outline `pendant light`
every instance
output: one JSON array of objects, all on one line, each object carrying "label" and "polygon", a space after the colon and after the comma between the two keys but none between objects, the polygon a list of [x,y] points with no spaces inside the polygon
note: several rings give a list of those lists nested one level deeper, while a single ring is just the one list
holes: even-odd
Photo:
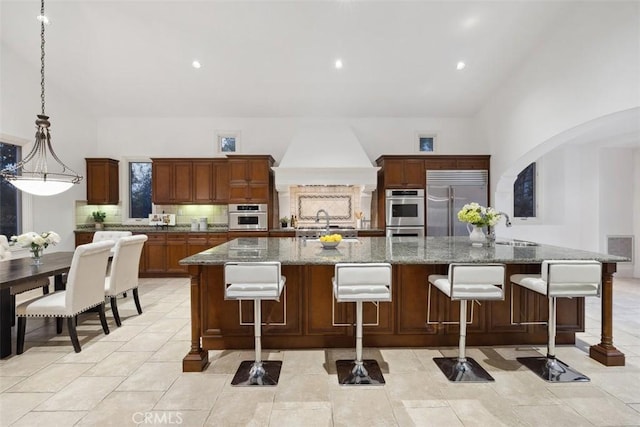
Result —
[{"label": "pendant light", "polygon": [[44,0],[41,0],[41,14],[37,17],[41,24],[40,36],[41,40],[41,114],[37,115],[36,125],[37,129],[35,137],[35,143],[31,151],[19,162],[0,171],[0,175],[21,191],[40,196],[48,196],[62,193],[81,181],[83,177],[67,166],[59,159],[52,147],[49,129],[50,125],[49,118],[45,113],[45,24],[49,22],[45,15]]}]

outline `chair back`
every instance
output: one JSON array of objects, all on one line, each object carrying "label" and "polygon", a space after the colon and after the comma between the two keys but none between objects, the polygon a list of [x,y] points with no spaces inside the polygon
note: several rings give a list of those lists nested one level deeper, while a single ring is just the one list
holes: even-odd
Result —
[{"label": "chair back", "polygon": [[68,311],[72,313],[76,313],[80,312],[104,302],[104,293],[105,273],[111,249],[113,245],[113,241],[103,241],[105,242],[91,243],[78,246],[74,253],[67,279],[66,288],[66,297],[65,304]]},{"label": "chair back", "polygon": [[116,243],[120,238],[127,237],[132,235],[132,231],[96,231],[93,236],[93,241],[94,243],[102,241],[110,240]]},{"label": "chair back", "polygon": [[334,273],[334,290],[337,301],[391,301],[392,273],[392,266],[388,263],[336,263]]},{"label": "chair back", "polygon": [[265,262],[227,262],[224,266],[225,294],[225,299],[242,299],[269,298],[278,299],[284,286],[285,279],[281,274],[281,263],[277,261],[267,261]]},{"label": "chair back", "polygon": [[541,277],[547,284],[547,293],[549,297],[570,297],[599,296],[600,294],[602,271],[602,267],[600,262],[593,260],[546,260],[542,262]]},{"label": "chair back", "polygon": [[4,235],[0,235],[0,261],[5,260],[11,259],[12,255],[10,249],[10,248],[7,237]]},{"label": "chair back", "polygon": [[115,243],[114,254],[111,265],[110,275],[107,277],[105,289],[107,295],[114,296],[134,288],[138,287],[139,269],[139,263],[143,247],[148,238],[146,235],[136,235],[121,238]]},{"label": "chair back", "polygon": [[492,263],[480,264],[454,263],[449,265],[448,278],[451,285],[451,299],[503,299],[506,267],[504,264],[496,264]]}]

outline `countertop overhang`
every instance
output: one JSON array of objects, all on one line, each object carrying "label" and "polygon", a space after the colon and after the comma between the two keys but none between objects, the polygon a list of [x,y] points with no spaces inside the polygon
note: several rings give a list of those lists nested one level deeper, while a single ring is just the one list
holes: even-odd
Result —
[{"label": "countertop overhang", "polygon": [[320,243],[297,238],[239,238],[180,260],[180,265],[220,265],[230,261],[260,262],[265,261],[279,261],[284,265],[319,264],[329,265],[341,262],[387,262],[393,264],[447,264],[455,262],[478,263],[495,262],[509,264],[539,264],[545,260],[557,259],[566,260],[582,260],[591,259],[606,263],[625,262],[627,258],[611,255],[543,244],[522,247],[518,246],[498,245],[479,247],[472,247],[468,237],[434,237],[418,238],[396,237],[392,238],[380,237],[358,237],[358,242],[342,242],[336,249],[324,249]]}]

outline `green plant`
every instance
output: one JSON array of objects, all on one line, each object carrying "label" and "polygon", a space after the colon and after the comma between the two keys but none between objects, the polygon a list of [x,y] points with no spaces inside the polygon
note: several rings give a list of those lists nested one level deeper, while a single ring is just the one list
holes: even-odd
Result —
[{"label": "green plant", "polygon": [[284,216],[286,217],[281,217],[280,220],[281,223],[289,223],[289,217]]},{"label": "green plant", "polygon": [[95,211],[91,213],[95,222],[100,223],[104,222],[104,221],[106,217],[106,213],[102,211]]}]

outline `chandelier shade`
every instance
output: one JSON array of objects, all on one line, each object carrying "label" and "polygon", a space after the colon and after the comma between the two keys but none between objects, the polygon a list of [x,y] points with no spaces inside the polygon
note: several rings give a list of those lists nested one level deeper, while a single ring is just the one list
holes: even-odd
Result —
[{"label": "chandelier shade", "polygon": [[0,171],[1,176],[21,191],[38,196],[49,196],[59,194],[71,188],[75,184],[77,184],[84,178],[61,161],[53,149],[51,141],[49,117],[45,113],[45,36],[45,24],[49,22],[44,13],[44,0],[41,0],[41,13],[39,17],[41,28],[40,34],[41,38],[41,108],[42,112],[37,116],[36,127],[35,144],[29,153],[20,161]]}]

